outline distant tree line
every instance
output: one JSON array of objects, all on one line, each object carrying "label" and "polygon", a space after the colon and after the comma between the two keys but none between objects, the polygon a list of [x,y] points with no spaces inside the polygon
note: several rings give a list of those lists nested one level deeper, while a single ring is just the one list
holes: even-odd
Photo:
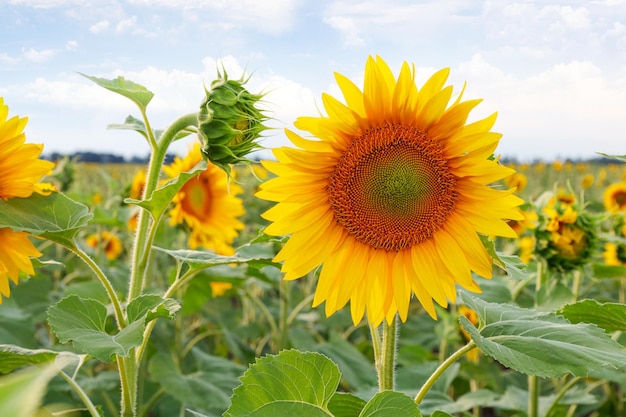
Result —
[{"label": "distant tree line", "polygon": [[[99,163],[106,164],[147,164],[149,160],[149,156],[142,157],[134,156],[128,159],[123,156],[109,153],[102,153],[87,151],[81,151],[68,154],[63,154],[55,152],[45,155],[41,158],[52,161],[58,161],[66,158],[75,162]],[[165,158],[165,163],[170,164],[176,155],[168,153]]]}]

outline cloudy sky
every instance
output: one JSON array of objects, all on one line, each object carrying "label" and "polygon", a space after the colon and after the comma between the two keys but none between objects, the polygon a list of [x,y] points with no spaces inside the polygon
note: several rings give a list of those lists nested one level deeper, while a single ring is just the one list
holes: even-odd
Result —
[{"label": "cloudy sky", "polygon": [[[573,0],[521,1],[497,0],[51,0],[0,0],[0,95],[10,107],[10,114],[30,117],[26,132],[29,142],[45,143],[45,152],[101,151],[127,156],[145,156],[149,150],[139,134],[105,129],[109,123],[121,123],[128,114],[140,116],[130,102],[93,84],[78,72],[111,79],[119,75],[141,84],[156,94],[147,111],[154,128],[164,128],[178,116],[195,111],[203,94],[203,86],[215,78],[219,61],[235,79],[245,71],[253,74],[247,88],[253,92],[265,92],[274,129],[264,141],[266,148],[287,144],[281,128],[290,127],[297,116],[317,115],[322,91],[341,98],[332,73],[340,72],[361,85],[367,55],[381,55],[397,74],[403,60],[416,65],[419,84],[439,68],[451,67],[450,82],[457,92],[467,82],[465,97],[485,99],[471,115],[474,120],[497,111],[499,115],[495,130],[504,133],[499,150],[503,157],[515,157],[521,160],[594,157],[596,152],[626,155],[626,0]],[[184,153],[189,143],[179,143],[174,151]]]}]

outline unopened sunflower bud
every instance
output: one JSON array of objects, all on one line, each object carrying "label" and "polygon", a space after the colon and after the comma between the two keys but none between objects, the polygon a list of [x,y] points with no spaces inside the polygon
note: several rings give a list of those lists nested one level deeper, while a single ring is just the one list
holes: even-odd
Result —
[{"label": "unopened sunflower bud", "polygon": [[206,98],[202,101],[198,115],[198,135],[202,145],[201,150],[204,158],[230,173],[230,164],[248,161],[246,157],[250,152],[261,147],[257,142],[261,132],[267,128],[263,123],[268,118],[256,106],[261,99],[263,95],[251,94],[243,85],[250,79],[229,80],[225,70],[223,74],[218,71],[218,79],[212,82],[209,90],[205,90]]}]

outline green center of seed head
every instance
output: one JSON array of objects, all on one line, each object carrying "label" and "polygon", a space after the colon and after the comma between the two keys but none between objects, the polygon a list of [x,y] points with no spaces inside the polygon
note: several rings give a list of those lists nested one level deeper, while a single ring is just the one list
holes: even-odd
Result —
[{"label": "green center of seed head", "polygon": [[432,190],[432,176],[430,171],[421,161],[411,160],[399,160],[393,157],[391,160],[381,163],[373,173],[370,192],[371,204],[383,212],[399,217],[414,216],[418,208]]}]

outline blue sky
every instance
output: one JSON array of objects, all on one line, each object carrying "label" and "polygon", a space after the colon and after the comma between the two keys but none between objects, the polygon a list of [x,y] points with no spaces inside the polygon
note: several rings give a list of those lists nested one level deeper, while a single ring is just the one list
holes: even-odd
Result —
[{"label": "blue sky", "polygon": [[[317,115],[323,91],[341,98],[332,73],[339,72],[361,84],[367,55],[381,55],[397,74],[403,60],[415,64],[420,84],[437,69],[451,67],[450,82],[458,93],[466,81],[465,99],[484,98],[471,117],[476,119],[498,111],[499,117],[494,129],[504,134],[499,150],[503,157],[516,157],[521,160],[594,157],[596,152],[626,155],[626,0],[577,1],[573,0],[534,1],[400,0],[339,1],[309,0],[0,0],[0,95],[10,107],[10,114],[30,117],[26,131],[28,142],[45,143],[45,152],[102,151],[127,156],[145,156],[149,150],[140,135],[105,128],[109,123],[121,123],[128,114],[139,115],[130,102],[91,83],[77,72],[108,78],[123,76],[152,90],[156,94],[147,111],[154,128],[163,128],[180,115],[195,111],[203,94],[203,86],[215,78],[218,60],[225,66],[230,76],[236,79],[245,71],[254,73],[247,87],[253,92],[265,91],[273,128],[263,143],[267,148],[288,144],[281,129],[292,126],[297,116]],[[178,143],[173,151],[184,154],[189,143]]]}]

